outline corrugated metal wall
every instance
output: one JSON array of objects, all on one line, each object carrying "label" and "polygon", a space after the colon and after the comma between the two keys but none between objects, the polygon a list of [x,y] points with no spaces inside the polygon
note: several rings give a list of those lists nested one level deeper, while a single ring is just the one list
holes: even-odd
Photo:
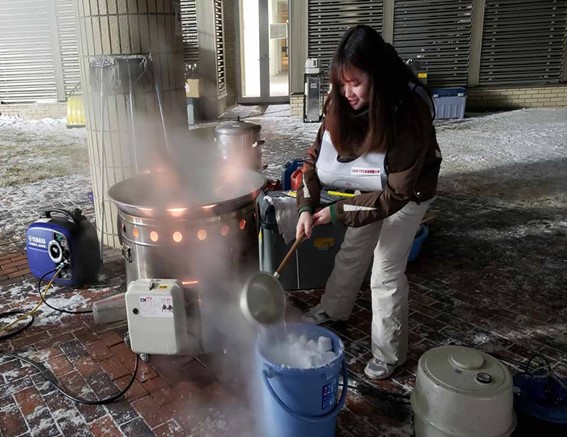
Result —
[{"label": "corrugated metal wall", "polygon": [[61,58],[63,77],[65,96],[68,97],[73,93],[80,93],[80,71],[78,53],[78,43],[76,22],[73,2],[77,0],[56,0],[56,11],[59,46]]},{"label": "corrugated metal wall", "polygon": [[382,0],[308,0],[308,58],[319,58],[320,64],[323,69],[327,70],[337,45],[342,35],[347,28],[357,24],[366,24],[381,32],[382,28],[382,16],[383,4]]},{"label": "corrugated metal wall", "polygon": [[197,16],[195,0],[180,0],[181,10],[181,15],[183,42],[184,60],[185,64],[197,64],[199,59],[197,24]]},{"label": "corrugated metal wall", "polygon": [[[80,82],[75,18],[72,0],[0,0],[0,102],[7,103],[31,102],[68,97]],[[567,22],[567,0],[485,0],[479,81],[480,85],[505,85],[559,83],[564,66]],[[393,44],[403,58],[422,58],[429,72],[429,84],[436,86],[466,85],[470,52],[472,0],[395,0],[394,5],[393,28]],[[322,68],[327,69],[340,37],[348,27],[358,23],[367,24],[381,32],[384,20],[382,0],[308,0],[308,56],[320,58]],[[184,59],[186,63],[197,63],[199,57],[195,0],[181,0],[182,28],[184,47]],[[216,28],[217,49],[224,53],[221,2],[214,0],[218,16]],[[219,91],[225,88],[225,65],[219,61]]]},{"label": "corrugated metal wall", "polygon": [[223,7],[222,0],[214,0],[214,17],[215,27],[214,31],[215,35],[216,60],[217,64],[217,89],[219,96],[226,92],[225,58],[225,44],[223,32]]},{"label": "corrugated metal wall", "polygon": [[[567,31],[567,0],[485,0],[479,85],[535,85],[559,83],[564,66]],[[469,66],[471,55],[471,41],[473,0],[390,0],[393,8],[393,44],[402,58],[420,59],[428,71],[428,84],[435,86],[466,86],[468,82]],[[368,24],[380,31],[384,24],[392,18],[384,16],[383,2],[370,0],[308,0],[308,56],[320,58],[322,67],[326,69],[341,36],[348,27],[360,23]]]},{"label": "corrugated metal wall", "polygon": [[403,59],[418,59],[428,72],[428,84],[433,86],[446,85],[458,85],[463,86],[467,84],[468,69],[471,37],[471,22],[472,0],[411,0],[407,1],[395,1],[394,18],[394,30],[393,45]]},{"label": "corrugated metal wall", "polygon": [[38,100],[56,100],[57,94],[50,33],[47,4],[47,0],[0,0],[0,102],[5,103],[34,102]]},{"label": "corrugated metal wall", "polygon": [[567,17],[567,0],[486,0],[485,9],[479,84],[484,85],[558,83],[561,79],[566,39]]}]

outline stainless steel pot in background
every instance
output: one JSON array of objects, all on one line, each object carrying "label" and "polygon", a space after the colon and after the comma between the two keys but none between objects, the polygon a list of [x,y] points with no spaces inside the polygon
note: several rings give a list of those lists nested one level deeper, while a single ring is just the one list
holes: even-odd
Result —
[{"label": "stainless steel pot in background", "polygon": [[224,160],[233,161],[235,165],[240,165],[255,170],[262,170],[262,145],[266,142],[260,138],[261,125],[237,120],[220,123],[215,129],[215,140]]}]

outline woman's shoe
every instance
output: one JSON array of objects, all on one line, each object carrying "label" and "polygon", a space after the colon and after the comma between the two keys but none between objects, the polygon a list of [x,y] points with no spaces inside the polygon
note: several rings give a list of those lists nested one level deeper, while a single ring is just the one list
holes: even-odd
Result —
[{"label": "woman's shoe", "polygon": [[309,310],[302,315],[302,320],[307,323],[311,323],[317,325],[322,324],[328,321],[333,321],[333,319],[326,313],[321,304],[319,304]]},{"label": "woman's shoe", "polygon": [[364,372],[368,378],[377,380],[386,379],[390,377],[393,373],[397,367],[396,365],[391,365],[384,362],[376,358],[372,358],[365,367]]}]

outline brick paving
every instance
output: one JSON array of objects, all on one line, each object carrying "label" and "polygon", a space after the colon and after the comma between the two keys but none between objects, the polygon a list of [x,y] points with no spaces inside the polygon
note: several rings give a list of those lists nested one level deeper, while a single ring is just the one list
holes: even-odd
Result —
[{"label": "brick paving", "polygon": [[[408,360],[389,381],[370,383],[363,377],[363,368],[370,356],[370,295],[367,288],[361,292],[351,319],[345,323],[331,323],[326,325],[339,334],[345,343],[348,367],[358,388],[349,390],[346,408],[338,415],[337,437],[412,436],[412,414],[409,406],[383,394],[407,395],[413,387],[418,357],[432,347],[451,344],[466,345],[522,362],[535,353],[545,355],[557,372],[567,376],[567,297],[565,293],[567,248],[564,206],[532,208],[515,199],[492,201],[481,196],[463,196],[450,190],[443,190],[432,209],[436,215],[418,261],[408,266],[410,285],[410,351]],[[242,394],[246,387],[219,371],[215,363],[224,358],[215,353],[200,357],[155,357],[148,363],[140,362],[134,383],[123,399],[108,405],[86,405],[72,402],[63,397],[29,364],[6,357],[0,358],[0,435],[5,436],[225,436],[244,437],[253,436],[255,409]],[[124,343],[125,324],[95,325],[90,314],[80,315],[52,315],[16,336],[0,341],[0,350],[20,354],[40,362],[70,391],[79,396],[108,396],[127,385],[132,375],[136,357]],[[0,312],[32,307],[38,299],[35,279],[30,275],[22,242],[15,246],[12,238],[8,244],[0,240]],[[80,296],[85,308],[95,301],[125,289],[124,267],[119,256],[110,249],[107,254],[98,282],[81,289],[58,288],[46,298]],[[322,290],[302,290],[288,293],[288,300],[297,312],[317,303]],[[287,148],[279,153],[279,163],[294,156],[297,150]],[[529,227],[520,237],[509,230],[514,225]],[[520,428],[515,435],[530,435],[526,428]],[[43,306],[38,315],[47,315]]]}]

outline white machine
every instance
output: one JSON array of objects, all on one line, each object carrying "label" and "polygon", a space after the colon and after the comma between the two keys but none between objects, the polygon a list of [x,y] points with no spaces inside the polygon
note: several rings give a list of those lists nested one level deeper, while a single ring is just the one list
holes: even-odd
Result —
[{"label": "white machine", "polygon": [[138,279],[129,283],[125,296],[130,346],[133,352],[143,354],[150,354],[173,355],[185,352],[191,353],[200,350],[197,332],[192,332],[196,328],[188,323],[187,310],[188,305],[184,291],[179,281],[171,279]]},{"label": "white machine", "polygon": [[319,60],[318,58],[307,58],[305,62],[304,69],[305,74],[318,74],[320,73]]}]

